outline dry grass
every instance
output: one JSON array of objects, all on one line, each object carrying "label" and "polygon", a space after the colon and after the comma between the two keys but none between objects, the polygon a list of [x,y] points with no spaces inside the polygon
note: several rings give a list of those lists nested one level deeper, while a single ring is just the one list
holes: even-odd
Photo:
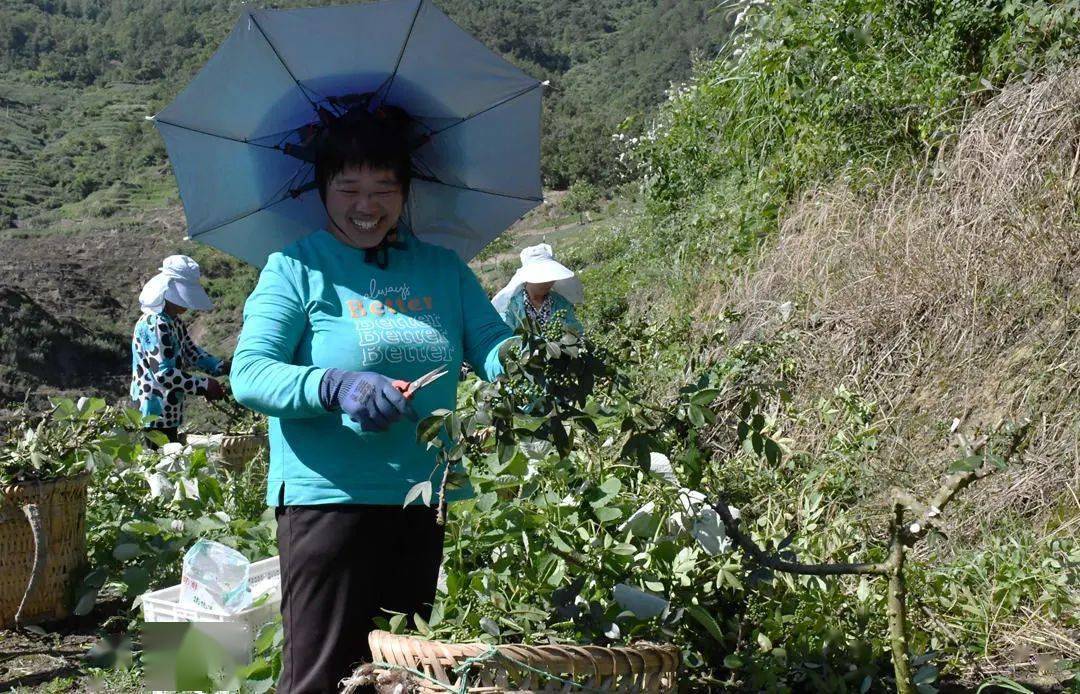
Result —
[{"label": "dry grass", "polygon": [[[1050,508],[1066,486],[1076,489],[1080,467],[1078,388],[1080,384],[1080,304],[1073,292],[1080,275],[1080,69],[1028,85],[1019,84],[1003,91],[966,124],[954,145],[916,177],[906,175],[867,195],[839,186],[811,191],[787,212],[778,241],[754,269],[725,290],[707,310],[733,307],[747,317],[739,327],[740,337],[761,336],[779,328],[778,305],[793,300],[799,308],[788,327],[803,332],[800,390],[810,396],[843,382],[878,401],[890,429],[881,458],[892,481],[907,483],[923,479],[927,469],[940,469],[952,425],[972,429],[1003,417],[1034,416],[1038,425],[1023,466],[1000,479],[990,503],[1032,513]],[[800,431],[798,437],[813,446],[814,431]]]},{"label": "dry grass", "polygon": [[[814,190],[789,207],[777,241],[749,271],[735,281],[727,280],[701,311],[714,315],[729,307],[745,317],[733,330],[735,339],[761,339],[783,330],[796,332],[795,356],[802,369],[793,388],[805,404],[842,384],[878,402],[885,427],[871,478],[882,493],[892,484],[924,490],[934,485],[948,460],[952,430],[973,431],[1005,418],[1032,417],[1034,425],[1022,462],[967,493],[965,503],[950,511],[952,547],[976,546],[983,531],[1004,519],[1021,515],[1042,536],[1076,535],[1080,517],[1080,302],[1074,291],[1080,278],[1080,68],[1033,83],[1007,87],[968,121],[954,143],[916,175],[905,174],[876,190],[857,192],[841,185]],[[1077,635],[1032,613],[1027,618],[997,625],[989,650],[1009,661],[1011,648],[1026,662],[1032,648],[1077,657]],[[801,449],[824,448],[829,434],[808,424],[789,433]],[[973,665],[968,677],[1025,669],[995,660]],[[790,301],[798,308],[786,324],[778,307]],[[862,510],[884,508],[876,499]]]}]

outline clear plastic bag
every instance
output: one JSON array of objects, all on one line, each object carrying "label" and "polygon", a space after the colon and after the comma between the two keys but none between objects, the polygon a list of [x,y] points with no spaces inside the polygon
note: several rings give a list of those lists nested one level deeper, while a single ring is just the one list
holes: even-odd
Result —
[{"label": "clear plastic bag", "polygon": [[221,543],[200,539],[184,555],[180,595],[180,603],[221,614],[235,614],[250,606],[252,599],[249,582],[250,562],[239,552]]}]

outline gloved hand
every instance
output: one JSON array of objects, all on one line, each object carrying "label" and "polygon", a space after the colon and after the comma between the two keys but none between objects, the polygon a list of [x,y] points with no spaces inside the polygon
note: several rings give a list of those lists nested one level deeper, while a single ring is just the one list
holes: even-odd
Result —
[{"label": "gloved hand", "polygon": [[406,399],[390,378],[373,372],[362,372],[328,369],[320,384],[320,401],[327,410],[341,410],[366,431],[382,431],[405,414],[412,414]]},{"label": "gloved hand", "polygon": [[223,399],[227,397],[227,391],[221,383],[215,379],[209,378],[207,382],[205,397],[208,401],[214,401]]}]

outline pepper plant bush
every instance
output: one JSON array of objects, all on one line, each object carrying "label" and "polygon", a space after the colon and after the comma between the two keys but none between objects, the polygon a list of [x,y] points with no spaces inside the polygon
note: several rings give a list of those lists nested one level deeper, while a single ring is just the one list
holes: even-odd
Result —
[{"label": "pepper plant bush", "polygon": [[[785,646],[746,621],[757,614],[748,602],[748,591],[787,594],[804,590],[802,579],[775,578],[762,571],[747,574],[701,484],[712,472],[699,438],[717,428],[730,432],[737,454],[757,464],[779,465],[784,453],[763,410],[767,402],[783,396],[783,385],[756,367],[771,354],[765,349],[735,349],[726,364],[697,376],[670,398],[651,400],[635,394],[632,381],[612,365],[629,362],[627,351],[641,348],[632,340],[606,351],[578,336],[526,329],[520,332],[521,347],[504,356],[508,376],[490,384],[471,379],[463,385],[456,412],[440,411],[418,425],[419,439],[439,449],[441,466],[433,471],[431,483],[472,484],[477,496],[448,508],[445,577],[430,621],[414,615],[393,615],[383,626],[399,633],[411,627],[424,636],[462,641],[576,642],[606,645],[643,639],[678,643],[692,682],[704,686],[735,683],[732,672],[745,666],[737,651],[748,638],[767,664],[753,667],[758,687],[777,682],[789,663]],[[829,633],[820,620],[836,615],[845,593],[822,582],[818,616],[803,615],[803,628]],[[842,526],[808,539],[798,544],[823,556],[841,552],[851,526]],[[880,656],[868,647],[860,679],[876,673]],[[759,524],[751,532],[767,544],[783,529]],[[819,515],[826,500],[820,495],[808,504]],[[846,670],[837,677],[842,684],[853,676]]]},{"label": "pepper plant bush", "polygon": [[[787,355],[788,338],[730,344],[715,336],[722,357],[697,373],[656,368],[675,382],[666,395],[642,387],[638,369],[650,353],[634,330],[611,336],[605,350],[573,334],[545,334],[535,331],[521,333],[521,348],[504,356],[507,377],[490,384],[471,379],[462,384],[457,411],[440,411],[418,425],[418,437],[439,449],[440,466],[433,469],[429,488],[413,490],[437,503],[439,486],[471,483],[476,497],[448,506],[445,570],[431,619],[387,614],[385,629],[456,641],[621,644],[644,640],[676,643],[683,653],[685,685],[692,689],[894,691],[884,584],[858,576],[817,576],[776,573],[752,563],[730,541],[713,507],[721,496],[744,512],[742,528],[759,546],[790,562],[880,562],[886,558],[887,538],[864,500],[873,493],[865,472],[876,451],[879,423],[876,404],[843,387],[795,411],[784,382],[798,367]],[[929,563],[914,561],[908,569],[915,604],[933,603],[941,610],[930,624],[916,618],[909,643],[913,677],[921,692],[933,691],[941,669],[982,655],[977,643],[956,641],[953,625],[988,605],[977,596],[999,577],[963,569],[972,557],[954,551]],[[1052,576],[1054,564],[1030,565],[1016,556],[1000,564],[1025,580],[1010,590],[1012,609],[1034,609],[1051,616],[1067,612],[1076,594],[1065,586],[1076,579],[1076,543],[1060,542],[1050,549],[1057,566],[1072,566],[1065,576]],[[804,452],[783,431],[796,418],[836,432],[824,447]],[[937,600],[942,584],[957,601]]]}]

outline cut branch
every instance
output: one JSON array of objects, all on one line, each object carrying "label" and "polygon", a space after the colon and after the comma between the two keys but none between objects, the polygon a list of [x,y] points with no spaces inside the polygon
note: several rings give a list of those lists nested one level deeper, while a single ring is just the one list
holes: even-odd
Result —
[{"label": "cut branch", "polygon": [[738,522],[731,514],[725,499],[721,497],[718,503],[713,507],[720,517],[725,526],[727,535],[755,561],[761,565],[774,570],[795,574],[823,576],[828,575],[868,574],[885,576],[889,574],[889,563],[824,563],[808,564],[783,560],[778,555],[765,552],[747,535],[740,530]]},{"label": "cut branch", "polygon": [[[951,474],[946,479],[927,504],[923,504],[908,492],[894,489],[893,496],[895,502],[914,514],[916,518],[907,524],[903,534],[905,545],[910,546],[926,535],[937,523],[936,518],[942,514],[945,508],[961,491],[974,482],[997,472],[999,468],[986,456],[981,465],[975,469]],[[1010,436],[1008,445],[1001,459],[1008,462],[1014,458],[1026,436],[1031,424],[1029,420],[1015,429]],[[991,435],[974,447],[972,455],[982,455]]]}]

